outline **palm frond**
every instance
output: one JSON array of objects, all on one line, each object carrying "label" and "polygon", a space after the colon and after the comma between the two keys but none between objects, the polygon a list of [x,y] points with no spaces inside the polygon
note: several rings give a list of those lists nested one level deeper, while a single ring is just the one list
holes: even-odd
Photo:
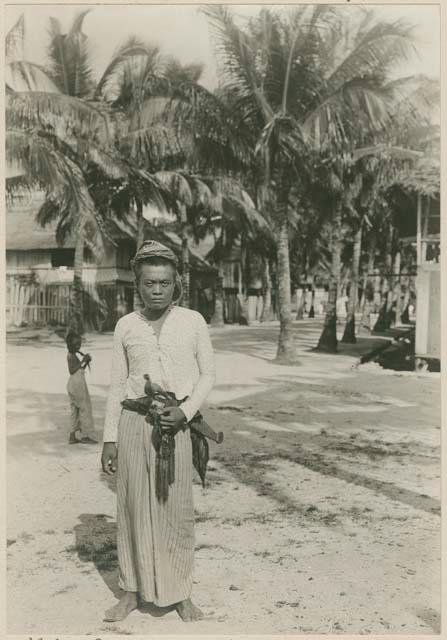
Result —
[{"label": "palm frond", "polygon": [[419,151],[407,148],[384,144],[378,144],[373,146],[354,149],[352,155],[354,161],[357,161],[367,156],[371,156],[372,155],[383,158],[389,157],[401,160],[415,160],[422,157],[423,153]]},{"label": "palm frond", "polygon": [[24,60],[14,60],[5,65],[5,80],[9,87],[16,92],[28,91],[32,91],[54,93],[59,93],[59,89],[53,81],[44,67],[32,62]]},{"label": "palm frond", "polygon": [[139,181],[139,197],[144,204],[151,204],[162,211],[172,207],[173,201],[172,195],[158,179],[147,171],[143,169],[132,169],[130,172],[130,178]]},{"label": "palm frond", "polygon": [[62,28],[60,23],[55,17],[50,17],[49,22],[49,31],[50,41],[47,52],[50,72],[54,80],[60,91],[67,95],[70,93],[70,87],[66,59],[66,54],[64,44],[65,36],[62,32]]},{"label": "palm frond", "polygon": [[25,23],[24,14],[22,13],[18,19],[8,32],[5,41],[5,55],[7,63],[11,60],[15,61],[22,60],[24,56],[25,28]]},{"label": "palm frond", "polygon": [[169,56],[165,62],[164,71],[164,75],[171,83],[175,84],[187,82],[198,83],[205,67],[202,63],[192,63],[184,65],[176,58],[173,56]]},{"label": "palm frond", "polygon": [[440,95],[440,86],[438,81],[420,74],[397,79],[386,84],[386,88],[393,96],[392,111],[390,115],[393,129],[399,128],[401,132],[408,133],[413,129],[421,126],[428,126],[432,123],[434,118],[439,119]]},{"label": "palm frond", "polygon": [[165,160],[178,159],[180,166],[184,157],[178,134],[178,129],[174,115],[174,107],[169,99],[160,97],[146,100],[142,109],[121,121],[118,136],[118,143],[124,154],[140,166],[161,168]]},{"label": "palm frond", "polygon": [[255,50],[254,43],[250,41],[248,34],[237,27],[229,7],[222,5],[208,5],[202,10],[210,22],[216,38],[216,53],[221,65],[221,72],[224,78],[226,89],[237,90],[239,94],[255,100],[266,122],[273,115],[274,111],[267,101],[262,88],[262,82],[257,71],[257,66],[255,62]]},{"label": "palm frond", "polygon": [[[24,174],[23,183],[45,190],[48,200],[52,201],[59,210],[59,219],[56,236],[58,242],[62,244],[68,233],[83,233],[87,245],[97,256],[103,249],[101,223],[91,198],[81,170],[75,163],[66,156],[58,152],[51,143],[35,133],[13,130],[8,130],[6,134],[6,162],[12,164],[19,164]],[[45,224],[53,219],[50,214],[55,212],[55,206],[46,205],[37,221],[41,224]],[[6,179],[6,187],[7,193],[11,185]]]},{"label": "palm frond", "polygon": [[[159,49],[156,45],[147,44],[132,35],[128,40],[117,49],[98,82],[94,94],[94,99],[98,99],[112,91],[117,99],[123,89],[123,84],[129,83],[129,79],[125,79],[126,70],[134,79],[135,75],[135,63],[139,63],[142,60],[148,61],[154,73],[158,66]],[[131,84],[135,85],[135,81]]]},{"label": "palm frond", "polygon": [[[392,23],[380,22],[368,28],[363,33],[360,29],[358,38],[352,47],[347,48],[345,58],[328,74],[327,84],[331,93],[342,87],[347,82],[360,76],[382,73],[391,68],[398,62],[408,59],[415,51],[414,45],[412,41],[412,33],[414,29],[403,21],[399,20]],[[346,24],[346,30],[352,29],[352,22]]]},{"label": "palm frond", "polygon": [[391,100],[390,91],[368,79],[354,78],[339,90],[327,96],[317,107],[307,114],[302,124],[302,132],[312,146],[318,149],[326,143],[346,144],[350,142],[349,129],[353,129],[357,136],[360,129],[359,121],[364,128],[363,135],[368,131],[383,131],[390,123]]},{"label": "palm frond", "polygon": [[157,180],[166,187],[171,194],[174,200],[179,202],[184,206],[189,207],[193,205],[194,201],[193,193],[187,177],[176,171],[159,171],[154,174],[154,176]]},{"label": "palm frond", "polygon": [[78,13],[74,19],[67,36],[70,39],[74,39],[78,37],[82,33],[82,29],[85,18],[91,11],[91,9],[87,9]]},{"label": "palm frond", "polygon": [[77,98],[58,93],[30,92],[21,92],[7,95],[6,106],[6,127],[27,129],[38,128],[45,130],[51,129],[59,133],[61,137],[69,136],[74,134],[85,137],[96,138],[106,142],[110,141],[109,121],[106,114],[95,106]]},{"label": "palm frond", "polygon": [[91,92],[92,85],[91,81],[92,71],[90,64],[87,38],[82,31],[83,21],[90,10],[81,11],[73,22],[68,34],[63,33],[59,20],[50,17],[50,42],[48,48],[48,55],[50,72],[56,84],[62,92],[70,96],[83,97]]},{"label": "palm frond", "polygon": [[242,136],[238,137],[236,126],[232,127],[231,114],[219,100],[200,85],[190,85],[186,83],[175,87],[175,94],[170,98],[164,97],[150,98],[143,103],[140,110],[131,116],[120,136],[121,143],[133,159],[147,167],[152,167],[156,170],[187,165],[194,171],[210,170],[218,168],[234,169],[249,161],[247,147]]}]

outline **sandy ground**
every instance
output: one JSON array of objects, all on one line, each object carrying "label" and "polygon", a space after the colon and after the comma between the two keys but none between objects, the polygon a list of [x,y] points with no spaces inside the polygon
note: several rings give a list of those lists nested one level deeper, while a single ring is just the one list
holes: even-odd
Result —
[{"label": "sandy ground", "polygon": [[[46,340],[10,341],[7,348],[8,401],[8,632],[12,634],[133,634],[326,633],[423,634],[440,633],[440,374],[387,373],[370,364],[354,369],[355,357],[344,354],[329,356],[310,352],[321,330],[317,321],[295,324],[301,362],[295,367],[273,365],[277,326],[233,327],[211,331],[217,353],[218,379],[204,414],[216,429],[225,430],[225,443],[213,446],[207,488],[195,484],[196,528],[195,600],[207,615],[202,623],[182,624],[174,611],[144,607],[119,624],[103,623],[102,614],[118,595],[115,533],[115,488],[99,469],[100,446],[67,446],[69,415],[65,386],[67,377],[64,344],[53,335]],[[88,336],[84,346],[94,357],[88,380],[100,437],[109,374],[111,336]],[[366,338],[356,351],[368,348]]]}]

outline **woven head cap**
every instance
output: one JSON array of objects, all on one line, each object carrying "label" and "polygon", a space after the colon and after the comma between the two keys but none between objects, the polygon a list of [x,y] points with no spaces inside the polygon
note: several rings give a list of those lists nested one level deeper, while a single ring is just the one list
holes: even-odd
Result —
[{"label": "woven head cap", "polygon": [[174,252],[168,247],[154,240],[144,241],[131,262],[132,269],[135,269],[136,264],[142,260],[150,258],[162,258],[172,263],[176,268],[178,264],[178,260]]}]

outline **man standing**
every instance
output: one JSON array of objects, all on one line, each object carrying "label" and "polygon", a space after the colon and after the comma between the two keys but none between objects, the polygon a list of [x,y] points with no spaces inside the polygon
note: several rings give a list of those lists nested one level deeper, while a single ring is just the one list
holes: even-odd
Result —
[{"label": "man standing", "polygon": [[[135,311],[121,318],[115,327],[111,381],[107,405],[103,440],[102,467],[107,474],[117,473],[117,507],[119,583],[124,592],[119,602],[106,612],[105,621],[123,620],[138,604],[138,599],[160,606],[174,605],[181,618],[186,621],[201,619],[204,615],[191,601],[194,544],[194,518],[192,494],[193,467],[191,438],[187,424],[199,409],[214,384],[214,355],[206,323],[200,313],[177,306],[181,293],[181,281],[177,271],[177,258],[171,250],[158,242],[148,241],[142,245],[132,262],[137,288],[144,306],[141,311]],[[174,393],[179,405],[164,410],[161,419],[161,429],[175,434],[175,481],[169,486],[168,500],[158,501],[155,488],[156,454],[153,436],[153,426],[141,415],[122,408],[121,402],[127,398],[137,398],[144,395],[145,374],[149,374],[151,381]]]}]

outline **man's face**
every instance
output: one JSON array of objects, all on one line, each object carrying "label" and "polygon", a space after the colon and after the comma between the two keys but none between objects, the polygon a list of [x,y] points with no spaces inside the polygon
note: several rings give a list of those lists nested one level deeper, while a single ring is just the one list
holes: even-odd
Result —
[{"label": "man's face", "polygon": [[174,269],[169,265],[157,265],[143,264],[141,268],[139,284],[139,291],[142,299],[146,307],[152,309],[165,309],[172,301],[173,297],[175,280],[174,275]]}]

